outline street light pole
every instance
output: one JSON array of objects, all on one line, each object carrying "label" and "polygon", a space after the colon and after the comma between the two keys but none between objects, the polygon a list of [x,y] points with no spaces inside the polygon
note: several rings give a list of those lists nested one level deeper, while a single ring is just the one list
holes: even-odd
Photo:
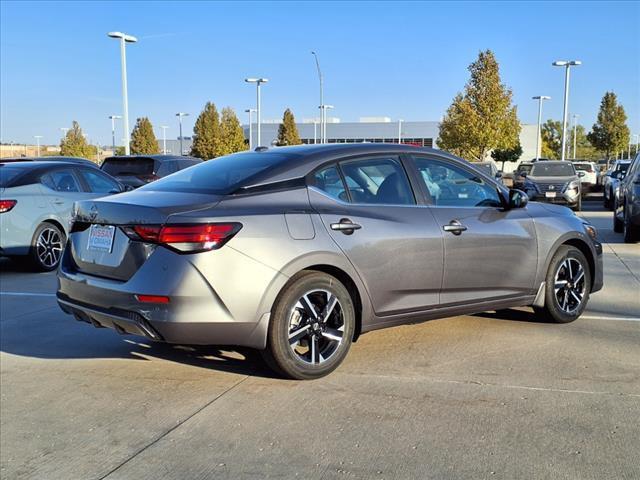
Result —
[{"label": "street light pole", "polygon": [[262,83],[267,83],[269,79],[265,78],[246,78],[244,82],[251,83],[256,83],[256,110],[257,132],[257,142],[256,147],[261,147],[261,104],[260,87]]},{"label": "street light pole", "polygon": [[536,140],[536,160],[539,160],[541,153],[541,132],[542,110],[542,104],[544,100],[549,100],[552,98],[548,96],[535,96],[531,98],[538,101],[539,105],[538,106],[537,135]]},{"label": "street light pole", "polygon": [[257,111],[254,109],[248,108],[250,109],[245,109],[245,112],[249,114],[249,150],[253,150],[253,139],[252,118],[252,114]]},{"label": "street light pole", "polygon": [[137,38],[121,32],[109,32],[108,36],[112,38],[118,38],[120,41],[121,61],[122,81],[123,109],[123,125],[125,134],[124,139],[125,155],[130,155],[130,137],[129,132],[128,109],[127,73],[126,70],[126,54],[125,43],[133,43],[137,42]]},{"label": "street light pole", "polygon": [[187,116],[189,116],[189,113],[179,112],[175,114],[179,119],[179,129],[180,151],[179,155],[184,155],[183,142],[182,118],[182,117]]},{"label": "street light pole", "polygon": [[577,143],[577,118],[580,116],[577,114],[572,115],[573,121],[573,159],[575,160],[577,157],[576,149]]},{"label": "street light pole", "polygon": [[118,115],[111,115],[107,118],[111,119],[111,123],[112,141],[112,146],[113,154],[115,155],[116,146],[115,133],[115,120],[118,119],[122,119],[122,116]]},{"label": "street light pole", "polygon": [[[314,50],[311,52],[315,59],[319,79],[320,93],[320,105],[322,106],[324,105],[323,92],[323,76],[321,71],[317,54]],[[325,110],[321,106],[321,113],[320,124],[321,136],[320,143],[326,143],[326,126]]]},{"label": "street light pole", "polygon": [[163,134],[163,154],[167,155],[166,140],[166,129],[170,128],[167,126],[161,126],[161,127]]},{"label": "street light pole", "polygon": [[317,123],[314,119],[313,123],[314,129],[314,145],[317,144]]},{"label": "street light pole", "polygon": [[401,127],[402,129],[402,124],[403,120],[399,118],[398,123],[398,143],[401,144],[402,142],[402,132]]},{"label": "street light pole", "polygon": [[37,157],[40,157],[40,139],[43,137],[40,135],[35,135],[34,138],[36,139],[37,145]]},{"label": "street light pole", "polygon": [[571,61],[556,61],[551,64],[555,66],[565,67],[565,79],[564,98],[563,121],[562,147],[561,156],[561,160],[565,161],[566,157],[566,133],[567,127],[568,105],[569,90],[570,72],[570,66],[576,66],[581,65],[582,62],[578,60],[573,60]]}]

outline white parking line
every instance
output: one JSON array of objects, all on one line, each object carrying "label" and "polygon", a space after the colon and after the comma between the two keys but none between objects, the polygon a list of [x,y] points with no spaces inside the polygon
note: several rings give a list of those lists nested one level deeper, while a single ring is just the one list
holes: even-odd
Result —
[{"label": "white parking line", "polygon": [[57,295],[53,293],[42,293],[20,292],[0,292],[0,295],[7,296],[28,296],[49,297],[54,297]]},{"label": "white parking line", "polygon": [[596,320],[619,321],[633,321],[640,322],[640,317],[618,317],[591,315],[582,315],[578,318],[589,320]]}]

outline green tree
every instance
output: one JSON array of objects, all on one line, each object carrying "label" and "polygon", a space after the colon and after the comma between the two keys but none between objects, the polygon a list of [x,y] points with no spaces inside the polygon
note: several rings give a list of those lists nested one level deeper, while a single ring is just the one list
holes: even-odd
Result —
[{"label": "green tree", "polygon": [[244,133],[241,124],[233,110],[228,106],[221,111],[220,130],[220,137],[217,146],[216,156],[225,155],[241,151],[246,150],[247,146],[244,137]]},{"label": "green tree", "polygon": [[441,124],[437,143],[439,147],[470,160],[483,161],[491,150],[498,149],[502,150],[514,148],[519,139],[520,127],[516,107],[512,105],[512,91],[501,82],[498,63],[490,49],[479,53],[478,59],[468,67],[471,76],[465,87],[464,93],[457,94],[447,111]]},{"label": "green tree", "polygon": [[542,158],[555,159],[561,159],[562,137],[562,122],[549,119],[541,125],[541,140],[542,144],[541,153]]},{"label": "green tree", "polygon": [[159,145],[155,136],[151,122],[147,117],[138,118],[131,135],[130,149],[132,154],[156,154],[160,153]]},{"label": "green tree", "polygon": [[[578,124],[575,129],[572,129],[568,138],[570,142],[571,153],[570,157],[573,159],[590,160],[597,160],[601,158],[601,154],[594,148],[588,140],[584,126]],[[575,136],[575,152],[573,151],[574,141],[574,134]]]},{"label": "green tree", "polygon": [[294,116],[290,109],[287,108],[284,113],[282,123],[279,125],[277,141],[277,146],[298,145],[302,143],[296,125]]},{"label": "green tree", "polygon": [[205,160],[215,158],[219,152],[220,132],[220,118],[215,104],[211,102],[207,102],[204,108],[197,119],[194,128],[194,137],[191,151],[191,155]]},{"label": "green tree", "polygon": [[125,147],[123,146],[116,146],[115,150],[114,155],[119,156],[124,156],[125,154]]},{"label": "green tree", "polygon": [[592,130],[587,136],[590,143],[599,151],[605,154],[607,161],[617,152],[626,150],[630,139],[630,132],[626,123],[627,117],[624,109],[622,105],[618,104],[616,95],[612,92],[606,92],[601,102],[600,109],[597,118],[597,122],[593,125]]},{"label": "green tree", "polygon": [[491,157],[497,162],[501,162],[501,170],[504,171],[504,166],[505,162],[517,162],[521,156],[523,152],[520,142],[518,142],[514,147],[507,149],[498,149],[491,151]]},{"label": "green tree", "polygon": [[95,154],[96,148],[88,144],[77,121],[73,121],[71,129],[68,130],[66,134],[61,140],[60,146],[61,150],[60,155],[64,156],[88,158],[92,157]]}]

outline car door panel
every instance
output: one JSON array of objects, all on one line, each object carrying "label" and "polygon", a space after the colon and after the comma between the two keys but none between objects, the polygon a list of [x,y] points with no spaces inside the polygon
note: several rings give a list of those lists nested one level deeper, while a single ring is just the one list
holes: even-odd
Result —
[{"label": "car door panel", "polygon": [[412,166],[417,169],[421,187],[430,204],[430,210],[442,232],[444,248],[444,263],[442,287],[440,298],[441,305],[485,301],[490,299],[531,294],[534,287],[537,262],[537,244],[534,223],[526,209],[504,209],[498,191],[498,185],[480,175],[469,166],[447,159],[413,155]]},{"label": "car door panel", "polygon": [[[349,203],[344,194],[333,184],[321,186],[326,190],[315,187],[309,187],[310,203],[320,215],[328,233],[352,264],[367,288],[375,313],[380,316],[431,308],[438,305],[442,278],[443,248],[441,234],[433,216],[424,205],[363,204]],[[351,222],[357,226],[353,229],[343,229],[341,223]],[[359,197],[365,197],[367,192],[359,192]]]}]

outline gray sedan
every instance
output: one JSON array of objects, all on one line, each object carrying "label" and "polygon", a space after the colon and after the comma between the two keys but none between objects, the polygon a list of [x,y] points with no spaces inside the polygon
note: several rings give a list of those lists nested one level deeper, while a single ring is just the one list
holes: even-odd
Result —
[{"label": "gray sedan", "polygon": [[591,293],[603,287],[602,250],[594,229],[563,206],[531,203],[523,192],[505,188],[467,162],[437,150],[389,144],[346,144],[273,148],[235,154],[199,164],[132,191],[94,201],[79,201],[73,228],[58,271],[58,302],[63,310],[90,324],[169,343],[235,345],[258,348],[272,367],[289,378],[310,379],[328,374],[343,361],[352,343],[367,331],[418,321],[516,306],[533,306],[540,319],[566,324],[581,316]]},{"label": "gray sedan", "polygon": [[55,160],[51,161],[26,161],[6,163],[0,163],[0,255],[27,259],[37,270],[48,271],[57,268],[71,223],[73,204],[76,200],[85,200],[120,192],[124,189],[117,181],[94,166],[75,161]]}]

